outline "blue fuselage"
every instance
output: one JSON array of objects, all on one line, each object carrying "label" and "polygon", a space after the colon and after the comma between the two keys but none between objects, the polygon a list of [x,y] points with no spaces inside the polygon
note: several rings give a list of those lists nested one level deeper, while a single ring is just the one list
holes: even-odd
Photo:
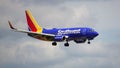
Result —
[{"label": "blue fuselage", "polygon": [[[50,34],[54,34],[54,35],[59,37],[59,36],[63,37],[64,35],[64,37],[68,37],[68,40],[72,40],[84,38],[90,40],[94,39],[94,37],[95,37],[99,34],[91,28],[88,28],[84,27],[82,28],[59,28],[47,29],[43,29],[43,33]],[[53,40],[56,41],[61,41],[59,40]]]}]

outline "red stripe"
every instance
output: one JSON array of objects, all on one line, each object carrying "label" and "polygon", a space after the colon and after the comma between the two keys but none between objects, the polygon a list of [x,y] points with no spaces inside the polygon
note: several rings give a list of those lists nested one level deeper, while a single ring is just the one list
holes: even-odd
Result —
[{"label": "red stripe", "polygon": [[29,28],[32,30],[30,31],[36,32],[37,30],[35,26],[29,16],[27,12],[26,13],[27,22],[29,26]]}]

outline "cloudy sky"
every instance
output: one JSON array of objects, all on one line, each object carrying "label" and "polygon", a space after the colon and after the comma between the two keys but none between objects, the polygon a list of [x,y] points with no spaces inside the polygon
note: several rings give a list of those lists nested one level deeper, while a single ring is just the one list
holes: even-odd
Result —
[{"label": "cloudy sky", "polygon": [[[120,38],[119,40],[120,34],[120,1],[118,0],[0,0],[0,68],[120,68]],[[51,44],[51,42],[47,42],[39,40],[29,37],[25,34],[14,32],[10,30],[7,21],[9,20],[18,28],[22,29],[27,30],[27,26],[26,22],[25,13],[24,14],[25,9],[30,9],[33,15],[40,25],[45,28],[60,27],[58,28],[69,27],[91,27],[95,29],[100,35],[92,41],[90,45],[86,44],[88,43],[82,44],[77,44],[71,41],[69,47],[64,47],[64,43],[58,43],[58,46],[54,47]]]}]

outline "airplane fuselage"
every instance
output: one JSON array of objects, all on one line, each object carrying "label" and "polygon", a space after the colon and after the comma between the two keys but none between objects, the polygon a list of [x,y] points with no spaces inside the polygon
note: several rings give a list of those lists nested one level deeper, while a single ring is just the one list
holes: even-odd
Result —
[{"label": "airplane fuselage", "polygon": [[95,38],[98,34],[98,33],[91,28],[82,27],[80,28],[60,28],[46,29],[44,27],[42,33],[48,34],[52,34],[56,36],[53,38],[51,37],[41,36],[33,34],[27,34],[30,36],[41,40],[48,41],[53,41],[60,42],[65,41],[66,38],[68,42],[69,41],[73,40],[77,43],[83,43],[87,40],[91,40]]}]

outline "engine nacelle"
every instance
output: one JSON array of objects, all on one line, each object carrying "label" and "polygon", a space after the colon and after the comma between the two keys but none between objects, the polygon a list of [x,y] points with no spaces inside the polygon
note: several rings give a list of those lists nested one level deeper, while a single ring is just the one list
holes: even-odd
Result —
[{"label": "engine nacelle", "polygon": [[75,40],[74,41],[74,42],[79,43],[83,43],[87,40],[85,39],[77,39]]},{"label": "engine nacelle", "polygon": [[64,41],[65,39],[65,37],[63,36],[55,36],[54,41]]}]

